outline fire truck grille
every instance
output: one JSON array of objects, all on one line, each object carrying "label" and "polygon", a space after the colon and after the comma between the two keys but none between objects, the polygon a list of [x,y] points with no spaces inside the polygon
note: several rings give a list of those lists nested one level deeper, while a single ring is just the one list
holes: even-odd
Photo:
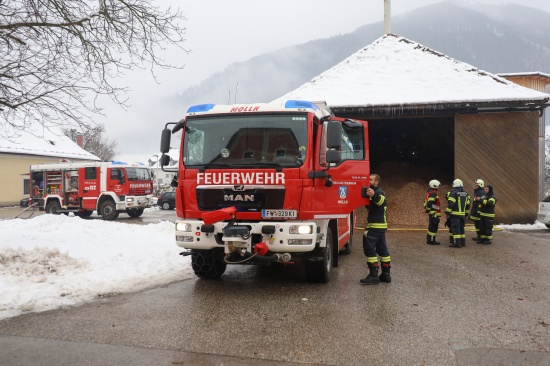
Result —
[{"label": "fire truck grille", "polygon": [[148,189],[144,188],[133,188],[132,193],[133,191],[133,195],[139,196],[141,195],[145,195],[147,194],[146,191]]},{"label": "fire truck grille", "polygon": [[224,189],[197,189],[196,193],[197,195],[198,208],[201,210],[215,210],[226,207],[235,206],[239,211],[252,212],[258,211],[264,208],[275,209],[279,209],[283,208],[285,195],[285,189],[253,189],[238,191],[226,188]]}]

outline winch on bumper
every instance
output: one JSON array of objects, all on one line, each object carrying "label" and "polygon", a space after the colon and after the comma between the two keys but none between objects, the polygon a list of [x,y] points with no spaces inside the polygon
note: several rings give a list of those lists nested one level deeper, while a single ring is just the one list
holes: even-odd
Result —
[{"label": "winch on bumper", "polygon": [[291,262],[299,253],[310,252],[316,248],[316,244],[321,240],[322,236],[319,232],[319,226],[314,222],[271,222],[237,223],[219,222],[206,226],[202,220],[187,220],[185,221],[176,221],[176,242],[178,246],[189,249],[207,250],[217,248],[224,248],[225,255],[231,255],[232,260],[226,262],[231,263],[238,259],[246,259],[254,256],[255,261]]}]

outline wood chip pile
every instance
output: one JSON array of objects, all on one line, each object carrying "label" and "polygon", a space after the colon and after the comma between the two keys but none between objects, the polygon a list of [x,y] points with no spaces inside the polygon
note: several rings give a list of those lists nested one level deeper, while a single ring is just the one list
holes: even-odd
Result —
[{"label": "wood chip pile", "polygon": [[[426,193],[428,189],[428,182],[433,179],[438,179],[443,185],[437,190],[441,201],[442,213],[447,206],[447,202],[445,198],[446,193],[451,190],[450,182],[445,181],[439,176],[432,171],[399,163],[389,162],[384,164],[372,172],[381,176],[381,187],[386,194],[388,202],[388,212],[387,210],[388,223],[389,227],[427,226],[428,222],[427,214],[424,212],[423,205]],[[366,224],[367,211],[364,207],[360,207],[357,211],[357,227],[364,228]],[[439,226],[443,228],[445,215],[443,219]]]}]

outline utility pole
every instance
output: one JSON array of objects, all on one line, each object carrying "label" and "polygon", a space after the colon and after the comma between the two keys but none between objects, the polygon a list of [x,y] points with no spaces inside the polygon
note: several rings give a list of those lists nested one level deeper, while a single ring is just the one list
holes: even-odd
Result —
[{"label": "utility pole", "polygon": [[391,0],[384,0],[384,34],[391,34]]}]

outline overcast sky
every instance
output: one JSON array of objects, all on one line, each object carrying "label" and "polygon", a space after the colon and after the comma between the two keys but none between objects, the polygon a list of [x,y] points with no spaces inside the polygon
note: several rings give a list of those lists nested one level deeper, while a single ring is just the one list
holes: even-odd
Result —
[{"label": "overcast sky", "polygon": [[[158,85],[147,71],[132,72],[122,82],[133,90],[128,94],[131,107],[127,110],[105,103],[107,118],[99,118],[97,122],[105,124],[109,135],[118,141],[120,154],[140,154],[157,153],[161,130],[166,120],[157,102],[163,97],[172,95],[204,80],[214,73],[222,71],[231,63],[245,61],[255,56],[274,51],[281,48],[335,35],[348,33],[365,24],[383,21],[384,0],[279,0],[275,1],[257,0],[203,0],[199,1],[183,0],[162,0],[154,2],[162,6],[169,4],[182,9],[186,17],[187,38],[184,47],[192,52],[188,54],[180,50],[172,50],[165,55],[169,61],[186,64],[184,69],[158,72]],[[456,3],[477,4],[494,4],[515,3],[538,8],[550,12],[550,0],[452,0]],[[392,0],[392,17],[423,6],[444,1],[440,0]],[[158,125],[158,136],[151,136],[150,129],[144,129],[144,141],[126,141],[124,137],[127,130],[146,125]],[[158,120],[143,121],[144,109],[158,111]],[[182,102],[182,111],[174,111],[173,122],[182,119],[184,112]],[[383,26],[379,33],[383,36]],[[146,141],[155,140],[153,144]]]}]

